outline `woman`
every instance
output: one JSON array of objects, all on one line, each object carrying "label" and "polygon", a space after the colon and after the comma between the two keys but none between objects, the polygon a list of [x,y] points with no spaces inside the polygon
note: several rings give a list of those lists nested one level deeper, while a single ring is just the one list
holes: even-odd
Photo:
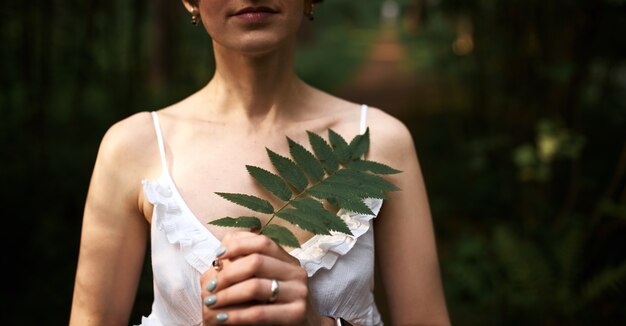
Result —
[{"label": "woman", "polygon": [[[128,325],[148,242],[150,243],[155,296],[152,313],[141,321],[143,325],[197,325],[230,324],[329,325],[342,320],[355,325],[381,325],[381,319],[372,294],[374,253],[378,261],[393,325],[449,324],[439,273],[433,229],[426,195],[417,157],[409,131],[401,122],[378,109],[358,105],[327,94],[306,84],[294,74],[293,67],[297,32],[303,19],[313,14],[313,0],[182,0],[195,22],[201,22],[212,38],[216,65],[215,75],[205,87],[180,102],[156,112],[135,114],[113,125],[102,139],[85,205],[81,245],[70,321],[71,325]],[[388,179],[402,190],[391,194],[384,202],[373,202],[369,205],[378,216],[347,216],[361,222],[353,237],[325,240],[291,226],[299,241],[309,245],[297,250],[280,247],[264,235],[208,225],[210,221],[220,217],[245,215],[250,213],[216,196],[215,192],[245,193],[269,197],[244,170],[246,163],[272,170],[265,147],[285,156],[289,153],[285,135],[301,144],[307,144],[305,129],[323,135],[331,128],[348,140],[368,126],[372,143],[366,159],[383,162],[404,172]],[[217,257],[220,266],[210,267]]]}]

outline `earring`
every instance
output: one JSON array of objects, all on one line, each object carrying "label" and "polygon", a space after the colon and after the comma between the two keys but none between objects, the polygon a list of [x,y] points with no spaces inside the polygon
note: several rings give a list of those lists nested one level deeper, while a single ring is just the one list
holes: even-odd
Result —
[{"label": "earring", "polygon": [[197,8],[194,8],[191,13],[191,21],[192,25],[197,26],[199,22],[199,12]]},{"label": "earring", "polygon": [[310,8],[304,12],[305,16],[309,18],[309,20],[313,21],[314,19],[314,6],[316,6],[312,3],[311,2]]}]

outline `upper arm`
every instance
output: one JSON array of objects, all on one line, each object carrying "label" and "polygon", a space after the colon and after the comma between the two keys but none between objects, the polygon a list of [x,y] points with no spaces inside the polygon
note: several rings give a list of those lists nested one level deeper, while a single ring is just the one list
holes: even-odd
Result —
[{"label": "upper arm", "polygon": [[[375,222],[376,256],[392,319],[393,325],[418,325],[425,324],[448,325],[449,321],[440,275],[433,224],[426,191],[417,155],[411,134],[403,123],[378,111],[379,121],[371,122],[372,146],[369,159],[385,163],[403,172],[389,176],[388,180],[398,186],[401,190],[389,193]],[[372,114],[372,121],[377,117]]]},{"label": "upper arm", "polygon": [[142,152],[136,129],[131,128],[133,124],[141,124],[144,117],[139,116],[115,125],[107,131],[101,142],[88,191],[84,211],[78,264],[75,282],[70,324],[75,325],[127,325],[143,264],[149,231],[148,223],[140,211],[138,196],[141,187],[139,170],[143,164],[139,158]]}]

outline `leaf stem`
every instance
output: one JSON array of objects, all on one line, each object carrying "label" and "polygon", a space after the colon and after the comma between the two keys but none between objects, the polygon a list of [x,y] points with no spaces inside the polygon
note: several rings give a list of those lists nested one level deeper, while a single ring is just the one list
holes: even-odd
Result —
[{"label": "leaf stem", "polygon": [[319,181],[307,187],[301,192],[288,201],[281,207],[272,214],[272,215],[265,224],[261,227],[257,233],[258,234],[262,234],[263,230],[269,225],[276,216],[276,214],[280,212],[284,209],[294,201],[299,198],[306,193],[306,191],[312,188],[321,183],[329,177],[333,175],[338,171],[342,169],[340,166],[335,172],[326,176],[326,177]]}]

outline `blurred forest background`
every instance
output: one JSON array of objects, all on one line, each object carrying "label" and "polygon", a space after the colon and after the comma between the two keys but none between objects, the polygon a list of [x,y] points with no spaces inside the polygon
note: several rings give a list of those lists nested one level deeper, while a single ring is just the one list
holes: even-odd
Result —
[{"label": "blurred forest background", "polygon": [[[430,197],[447,300],[453,325],[624,325],[626,319],[626,1],[622,0],[366,0],[327,0],[316,8],[316,20],[303,26],[296,71],[311,84],[354,101],[379,107],[407,123],[414,136]],[[0,173],[5,252],[2,256],[3,278],[1,325],[67,324],[77,258],[84,200],[100,139],[111,124],[136,112],[160,108],[179,100],[204,85],[212,75],[211,44],[202,28],[192,26],[180,1],[160,0],[58,1],[37,0],[4,2],[0,6],[0,83]],[[152,285],[148,270],[140,287],[132,321],[136,323],[150,310]]]}]

